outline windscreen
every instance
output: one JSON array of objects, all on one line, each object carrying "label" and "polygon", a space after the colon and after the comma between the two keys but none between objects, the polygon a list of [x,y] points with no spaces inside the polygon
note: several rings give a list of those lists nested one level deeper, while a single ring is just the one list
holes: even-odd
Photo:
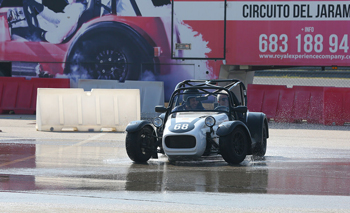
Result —
[{"label": "windscreen", "polygon": [[189,111],[224,111],[228,112],[230,104],[230,98],[227,92],[223,90],[222,91],[212,90],[201,91],[197,90],[193,90],[189,89],[190,90],[182,90],[177,93],[173,96],[172,103],[172,112]]}]

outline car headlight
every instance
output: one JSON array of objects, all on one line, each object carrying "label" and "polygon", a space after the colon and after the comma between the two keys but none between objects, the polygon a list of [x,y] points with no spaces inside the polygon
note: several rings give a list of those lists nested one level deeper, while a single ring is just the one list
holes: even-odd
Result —
[{"label": "car headlight", "polygon": [[210,116],[209,116],[205,118],[205,124],[209,127],[213,127],[215,125],[216,121],[214,117]]},{"label": "car headlight", "polygon": [[159,126],[160,128],[163,124],[163,119],[159,117],[157,117],[153,119],[153,125],[158,128]]}]

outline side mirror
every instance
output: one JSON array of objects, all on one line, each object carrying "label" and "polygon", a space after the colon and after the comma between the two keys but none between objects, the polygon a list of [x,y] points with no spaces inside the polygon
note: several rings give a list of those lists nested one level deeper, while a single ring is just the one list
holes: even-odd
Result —
[{"label": "side mirror", "polygon": [[245,106],[236,106],[238,107],[234,107],[233,110],[239,113],[246,113],[247,111],[247,107]]},{"label": "side mirror", "polygon": [[163,106],[156,106],[155,108],[155,112],[159,113],[163,113],[167,111],[167,110],[168,109]]}]

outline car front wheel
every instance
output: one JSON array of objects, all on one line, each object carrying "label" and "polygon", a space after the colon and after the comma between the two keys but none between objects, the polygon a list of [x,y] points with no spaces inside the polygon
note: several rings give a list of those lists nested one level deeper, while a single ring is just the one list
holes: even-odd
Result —
[{"label": "car front wheel", "polygon": [[244,131],[242,127],[236,127],[229,135],[220,137],[219,142],[219,146],[220,152],[223,158],[227,163],[232,164],[238,164],[242,162],[245,158],[247,154],[248,146],[248,141],[246,132]]},{"label": "car front wheel", "polygon": [[144,163],[148,161],[151,157],[154,151],[156,151],[154,145],[155,147],[155,138],[153,134],[154,132],[152,128],[147,126],[136,132],[128,133],[127,132],[126,139],[126,150],[129,157],[129,158],[135,162],[140,163]]}]

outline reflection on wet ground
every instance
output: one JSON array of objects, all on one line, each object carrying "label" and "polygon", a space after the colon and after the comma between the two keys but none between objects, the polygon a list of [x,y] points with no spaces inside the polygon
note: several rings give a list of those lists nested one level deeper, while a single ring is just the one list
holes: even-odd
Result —
[{"label": "reflection on wet ground", "polygon": [[135,191],[143,190],[141,191],[185,191],[208,192],[248,193],[266,193],[268,180],[268,170],[254,168],[246,169],[249,167],[243,166],[229,166],[223,161],[219,162],[213,163],[203,162],[205,163],[189,162],[173,165],[166,163],[162,165],[147,165],[153,168],[151,171],[143,165],[134,164],[129,167],[126,179],[127,181],[125,186],[126,190]]},{"label": "reflection on wet ground", "polygon": [[[89,190],[112,191],[144,191],[153,192],[180,191],[203,192],[246,193],[293,194],[328,195],[350,195],[350,163],[349,158],[341,158],[340,156],[350,156],[349,150],[330,150],[324,149],[320,150],[304,151],[303,156],[309,154],[306,158],[289,153],[300,152],[289,148],[270,148],[269,153],[265,158],[253,159],[249,156],[241,165],[229,165],[219,157],[209,157],[199,161],[191,161],[177,162],[172,164],[168,162],[166,157],[162,156],[157,160],[150,160],[148,164],[134,164],[127,157],[123,147],[70,146],[10,143],[1,143],[0,148],[0,190],[12,191],[25,190]],[[321,151],[322,155],[315,155]]]},{"label": "reflection on wet ground", "polygon": [[34,168],[36,167],[35,163],[35,159],[36,145],[34,144],[27,144],[5,143],[0,143],[0,168]]}]

